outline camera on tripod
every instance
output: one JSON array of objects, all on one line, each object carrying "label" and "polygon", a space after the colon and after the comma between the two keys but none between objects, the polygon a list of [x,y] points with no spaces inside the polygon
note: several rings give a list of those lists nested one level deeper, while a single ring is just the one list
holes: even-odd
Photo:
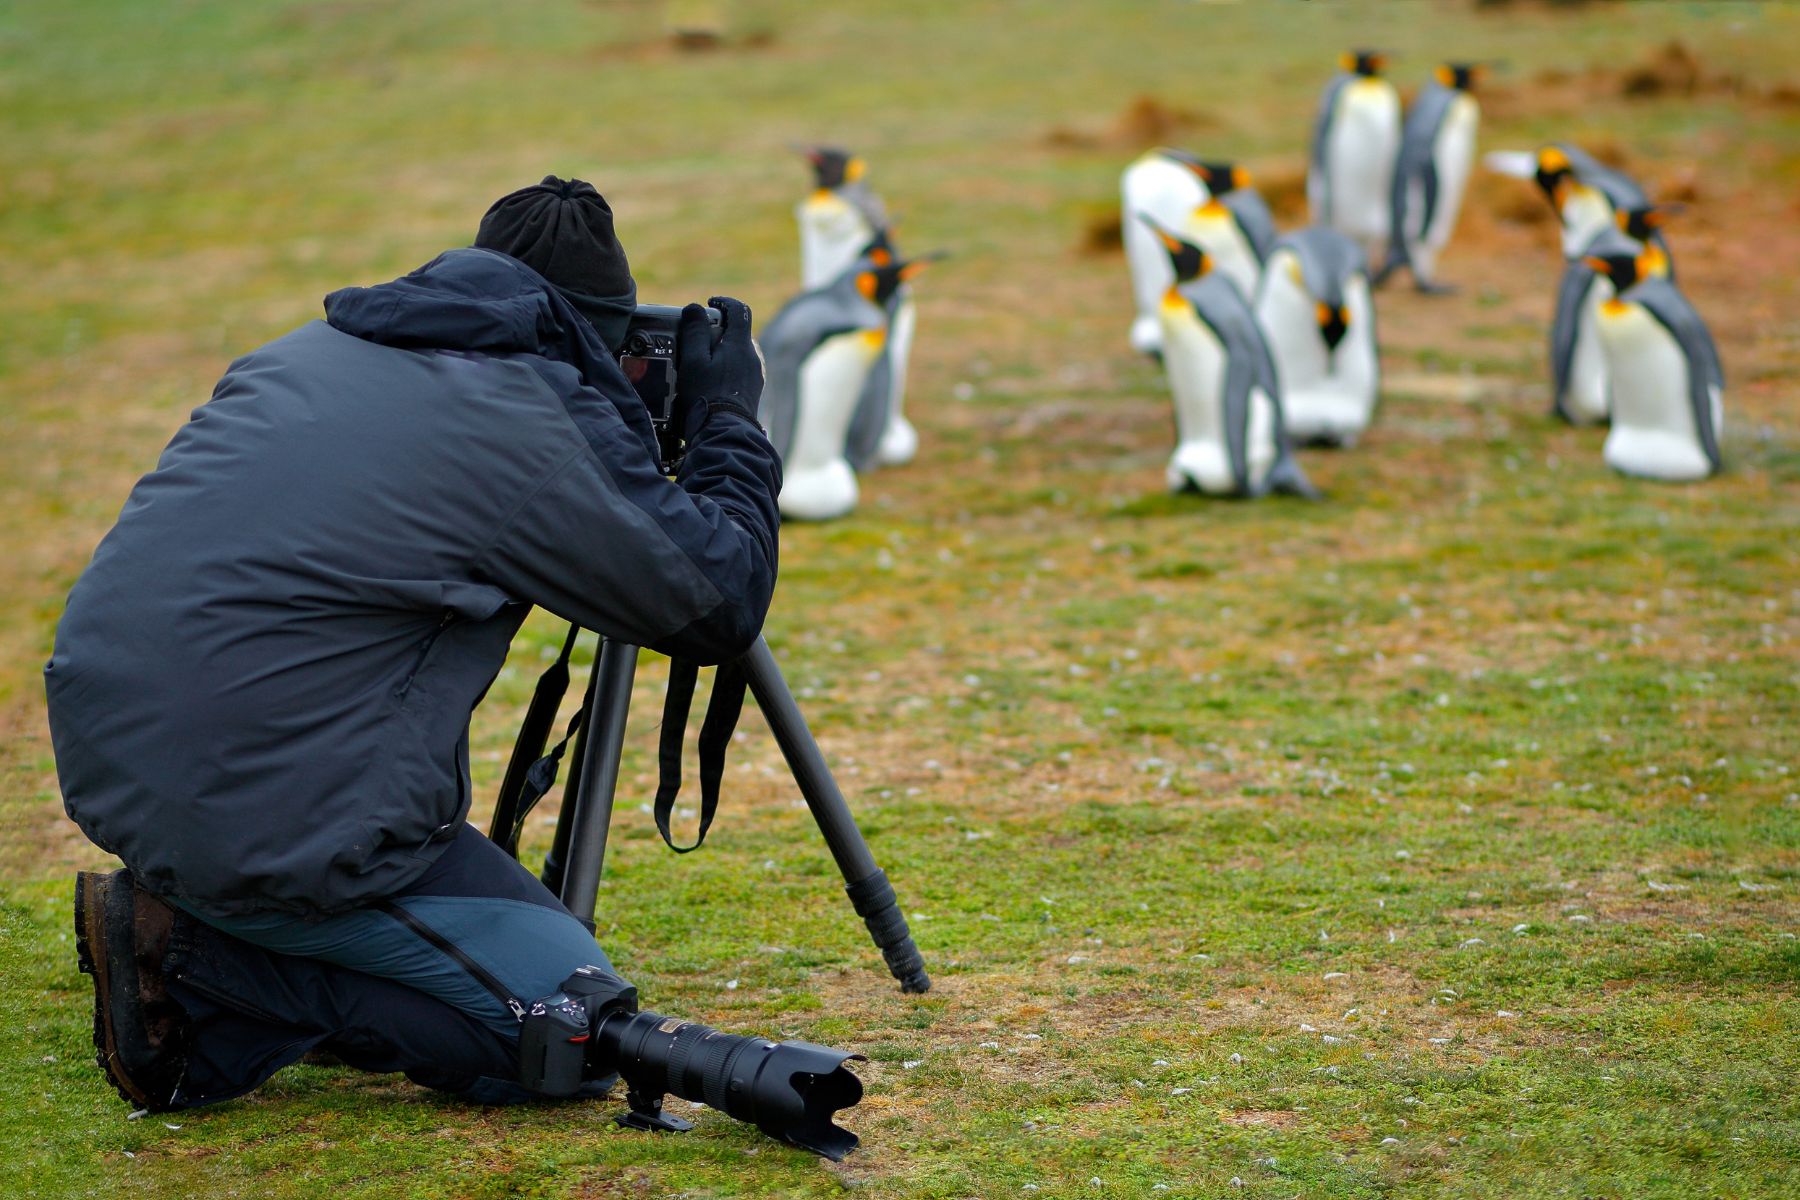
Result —
[{"label": "camera on tripod", "polygon": [[[672,475],[679,469],[686,449],[675,417],[677,328],[682,308],[668,305],[642,304],[636,308],[619,351],[619,365],[649,412],[658,442],[658,467],[663,475]],[[722,315],[717,308],[707,307],[706,314],[715,332],[721,326]]]}]

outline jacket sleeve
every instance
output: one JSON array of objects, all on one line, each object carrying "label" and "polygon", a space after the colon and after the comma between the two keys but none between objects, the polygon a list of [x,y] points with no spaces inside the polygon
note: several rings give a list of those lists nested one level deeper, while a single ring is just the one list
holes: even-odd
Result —
[{"label": "jacket sleeve", "polygon": [[642,440],[602,401],[590,411],[571,411],[586,443],[553,468],[508,521],[476,563],[477,572],[516,596],[607,636],[705,663],[724,661],[746,652],[761,631],[777,576],[779,459],[760,429],[737,413],[712,412],[692,440],[677,484],[659,474]]}]

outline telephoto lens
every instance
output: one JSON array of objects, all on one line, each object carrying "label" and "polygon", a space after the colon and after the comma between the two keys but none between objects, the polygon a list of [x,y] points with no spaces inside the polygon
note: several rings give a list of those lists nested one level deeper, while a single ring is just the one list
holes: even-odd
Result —
[{"label": "telephoto lens", "polygon": [[688,1124],[661,1114],[661,1099],[665,1092],[702,1103],[758,1127],[767,1135],[839,1162],[860,1143],[856,1135],[832,1122],[837,1111],[857,1104],[862,1096],[862,1082],[843,1065],[864,1056],[800,1041],[772,1042],[761,1038],[730,1035],[699,1024],[651,1013],[613,1013],[602,1018],[589,1050],[590,1062],[618,1072],[626,1081],[631,1112],[617,1119],[631,1128],[682,1129]]}]

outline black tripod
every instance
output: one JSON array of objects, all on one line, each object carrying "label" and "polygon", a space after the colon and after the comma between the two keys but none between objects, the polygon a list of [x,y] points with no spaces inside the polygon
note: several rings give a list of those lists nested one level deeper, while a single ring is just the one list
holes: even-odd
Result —
[{"label": "black tripod", "polygon": [[[891,885],[874,860],[764,639],[760,638],[736,663],[771,730],[846,882],[846,892],[903,992],[924,993],[931,984]],[[603,865],[638,654],[636,645],[603,638],[584,701],[585,714],[577,735],[552,847],[542,873],[542,880],[572,913],[592,927]],[[495,812],[489,836],[516,856],[524,777],[542,749],[557,702],[549,701],[547,714],[534,698],[533,716],[544,729],[527,755],[516,750]],[[534,740],[522,732],[520,747]]]}]

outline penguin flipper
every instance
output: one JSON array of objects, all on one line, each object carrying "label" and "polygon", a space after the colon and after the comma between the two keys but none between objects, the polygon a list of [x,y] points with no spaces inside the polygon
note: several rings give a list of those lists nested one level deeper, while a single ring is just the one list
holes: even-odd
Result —
[{"label": "penguin flipper", "polygon": [[859,397],[846,437],[846,457],[858,473],[864,473],[875,465],[881,439],[889,420],[892,404],[892,361],[890,349],[886,345],[871,366]]}]

